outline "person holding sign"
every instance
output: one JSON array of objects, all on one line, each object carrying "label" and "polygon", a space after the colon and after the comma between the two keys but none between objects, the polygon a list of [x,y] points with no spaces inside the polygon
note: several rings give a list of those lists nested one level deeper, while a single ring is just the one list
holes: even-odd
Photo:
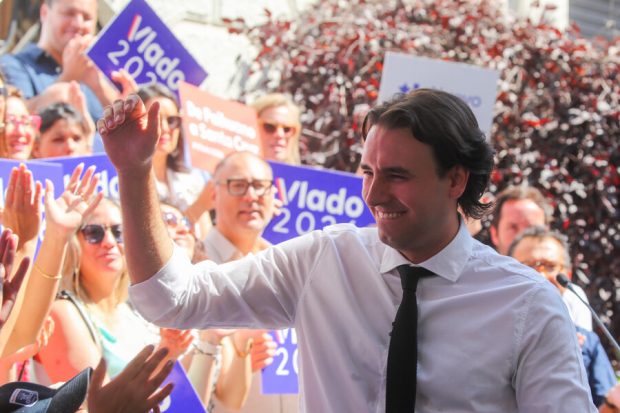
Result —
[{"label": "person holding sign", "polygon": [[533,270],[473,239],[456,211],[459,205],[467,216],[480,217],[490,206],[479,201],[488,183],[493,164],[493,152],[469,107],[455,95],[431,89],[418,89],[373,108],[364,120],[363,197],[377,221],[376,228],[358,228],[349,224],[333,225],[220,266],[209,261],[192,265],[183,251],[174,247],[162,222],[151,164],[159,133],[158,104],[148,111],[135,95],[106,108],[104,117],[97,124],[109,156],[118,171],[128,265],[131,273],[131,300],[146,318],[157,324],[179,328],[247,327],[254,328],[296,327],[298,337],[301,407],[304,412],[393,412],[418,411],[535,412],[595,412],[571,320],[556,290]]},{"label": "person holding sign", "polygon": [[161,132],[153,159],[153,170],[157,179],[157,190],[161,201],[168,203],[180,209],[190,220],[192,224],[197,224],[198,237],[203,237],[211,227],[211,221],[208,211],[212,209],[212,200],[213,186],[207,181],[206,174],[197,169],[188,167],[185,162],[185,144],[181,129],[181,118],[177,101],[174,95],[166,88],[158,84],[154,84],[138,90],[138,94],[148,108],[156,102],[160,105],[160,124]]},{"label": "person holding sign", "polygon": [[259,128],[259,135],[265,159],[295,165],[300,165],[299,140],[301,132],[300,113],[299,107],[292,102],[287,96],[277,93],[271,93],[263,96],[254,101],[251,106],[256,110],[258,118]]},{"label": "person holding sign", "polygon": [[[260,236],[271,220],[275,211],[274,200],[273,174],[270,165],[258,156],[249,152],[233,152],[219,162],[214,171],[215,190],[213,196],[213,203],[217,219],[215,225],[208,233],[204,241],[205,257],[219,264],[239,259],[249,254],[264,250],[271,244]],[[225,413],[234,411],[260,413],[297,412],[298,399],[297,395],[262,395],[260,370],[273,362],[276,344],[266,330],[249,330],[241,329],[222,341],[222,374],[228,376],[220,379],[216,388],[215,412]],[[232,382],[237,389],[247,382],[242,398],[230,403],[230,396],[221,391],[225,382]],[[247,372],[252,376],[246,377],[234,377],[232,371],[242,363],[251,365]]]}]

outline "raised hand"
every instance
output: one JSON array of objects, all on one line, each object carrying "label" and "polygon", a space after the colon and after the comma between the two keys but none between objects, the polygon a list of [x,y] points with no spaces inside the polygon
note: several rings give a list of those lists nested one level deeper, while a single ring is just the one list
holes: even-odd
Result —
[{"label": "raised hand", "polygon": [[17,238],[10,229],[5,229],[0,237],[0,285],[1,289],[0,300],[0,328],[4,325],[10,314],[17,297],[18,292],[28,270],[30,261],[29,258],[24,258],[19,265],[18,270],[14,273],[13,277],[9,279],[14,262],[17,245]]},{"label": "raised hand", "polygon": [[103,117],[97,121],[97,128],[103,140],[106,152],[120,175],[124,173],[151,173],[152,159],[160,133],[159,106],[157,102],[152,105],[148,112],[140,98],[133,94],[122,100],[118,100],[105,108]]},{"label": "raised hand", "polygon": [[104,386],[103,382],[106,374],[106,365],[103,358],[93,373],[88,391],[88,412],[93,413],[148,413],[152,410],[156,413],[160,412],[159,405],[171,392],[173,386],[171,382],[161,389],[157,390],[172,370],[174,363],[169,360],[164,367],[154,375],[153,374],[160,363],[167,355],[167,349],[161,349],[153,354],[153,346],[147,346],[129,363],[121,373]]},{"label": "raised hand", "polygon": [[62,72],[59,77],[59,81],[67,82],[73,80],[81,82],[86,80],[88,71],[94,70],[93,64],[89,57],[85,53],[89,45],[92,40],[92,36],[87,35],[85,36],[76,36],[69,40],[62,53]]},{"label": "raised hand", "polygon": [[54,187],[51,181],[46,180],[45,200],[46,218],[46,231],[53,231],[53,233],[67,239],[74,234],[85,218],[96,208],[103,196],[101,193],[95,194],[98,182],[98,176],[94,174],[95,170],[94,165],[88,168],[80,180],[80,176],[84,168],[84,164],[79,164],[74,170],[64,192],[57,200],[53,199]]},{"label": "raised hand", "polygon": [[179,330],[167,328],[160,328],[161,342],[160,340],[159,348],[167,348],[169,352],[168,358],[172,359],[176,359],[185,353],[192,342],[194,337],[191,330]]},{"label": "raised hand", "polygon": [[39,181],[35,184],[31,173],[23,163],[17,168],[13,168],[11,172],[5,200],[5,208],[3,218],[3,225],[13,231],[13,233],[19,237],[19,247],[24,244],[36,240],[41,223],[41,197],[42,187]]},{"label": "raised hand", "polygon": [[271,336],[266,330],[254,330],[253,339],[253,344],[251,350],[252,373],[264,368],[273,363],[277,345]]}]

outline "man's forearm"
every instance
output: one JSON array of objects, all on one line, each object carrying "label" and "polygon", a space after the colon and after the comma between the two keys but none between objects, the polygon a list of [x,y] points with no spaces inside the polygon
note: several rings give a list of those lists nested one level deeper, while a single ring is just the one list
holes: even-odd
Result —
[{"label": "man's forearm", "polygon": [[127,263],[132,284],[139,283],[148,279],[161,269],[172,255],[173,245],[162,220],[160,210],[154,175],[151,171],[137,173],[119,172],[119,186],[123,223],[123,238]]}]

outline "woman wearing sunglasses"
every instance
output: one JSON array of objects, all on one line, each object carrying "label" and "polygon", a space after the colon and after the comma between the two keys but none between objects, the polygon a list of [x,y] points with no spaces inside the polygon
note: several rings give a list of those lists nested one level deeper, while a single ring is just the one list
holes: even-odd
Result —
[{"label": "woman wearing sunglasses", "polygon": [[[251,330],[214,329],[195,331],[196,338],[192,344],[193,348],[191,356],[184,358],[184,365],[193,386],[208,411],[220,411],[214,409],[213,396],[217,397],[219,404],[236,411],[243,406],[249,392],[252,373],[250,357],[235,357],[235,348],[232,339],[247,343]],[[191,231],[190,221],[176,208],[168,204],[160,204],[163,219],[171,239],[179,246],[185,250],[192,261],[197,262],[206,259],[204,248]]]},{"label": "woman wearing sunglasses", "polygon": [[39,115],[31,115],[27,108],[26,103],[18,89],[10,86],[7,89],[6,105],[4,118],[0,120],[0,127],[3,132],[2,139],[0,143],[0,157],[9,159],[20,160],[28,160],[30,157],[35,138],[41,122]]},{"label": "woman wearing sunglasses", "polygon": [[157,101],[160,106],[160,120],[161,134],[153,158],[153,167],[157,181],[157,189],[161,201],[172,205],[179,209],[191,220],[192,224],[198,224],[198,233],[200,237],[204,236],[211,226],[210,216],[206,212],[211,209],[212,185],[207,184],[210,177],[205,173],[187,166],[185,161],[185,145],[181,127],[181,119],[176,98],[169,90],[157,83],[138,90],[138,94],[148,109]]},{"label": "woman wearing sunglasses", "polygon": [[192,339],[190,332],[180,332],[176,330],[162,329],[160,338],[158,330],[141,319],[126,302],[128,282],[122,238],[121,213],[118,205],[108,199],[103,198],[69,243],[63,271],[63,290],[52,308],[51,314],[56,326],[47,346],[38,355],[52,382],[66,381],[87,367],[96,367],[102,355],[106,359],[108,377],[115,377],[135,355],[146,345],[159,342],[161,347],[168,347],[170,351],[169,358],[176,358],[187,349]]},{"label": "woman wearing sunglasses", "polygon": [[266,160],[271,160],[296,165],[300,165],[299,140],[301,131],[300,114],[300,109],[289,98],[282,94],[275,93],[266,95],[258,99],[251,105],[257,112],[259,128],[259,134],[263,150],[263,155]]}]

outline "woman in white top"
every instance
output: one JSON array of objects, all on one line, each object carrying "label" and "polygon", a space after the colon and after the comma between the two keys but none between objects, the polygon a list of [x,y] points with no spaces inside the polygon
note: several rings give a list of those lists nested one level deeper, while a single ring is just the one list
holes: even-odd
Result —
[{"label": "woman in white top", "polygon": [[209,177],[208,173],[187,166],[185,156],[185,144],[181,127],[181,120],[178,103],[174,95],[166,88],[158,84],[154,84],[138,90],[138,94],[148,109],[157,101],[160,106],[160,120],[161,134],[153,158],[153,168],[157,181],[157,190],[161,201],[174,206],[183,212],[190,220],[192,224],[198,226],[197,230],[199,238],[203,237],[211,226],[210,216],[207,212],[211,209],[212,185],[208,183]]}]

